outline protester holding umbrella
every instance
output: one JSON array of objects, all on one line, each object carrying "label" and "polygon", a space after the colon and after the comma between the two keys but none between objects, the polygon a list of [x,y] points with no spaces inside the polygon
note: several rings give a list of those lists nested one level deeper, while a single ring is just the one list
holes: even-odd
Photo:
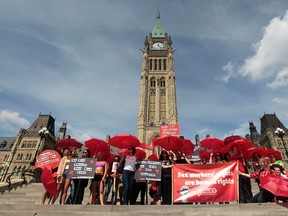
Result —
[{"label": "protester holding umbrella", "polygon": [[59,165],[57,172],[57,182],[61,184],[63,182],[64,182],[64,186],[63,191],[61,198],[61,202],[62,206],[64,204],[67,197],[67,193],[69,188],[71,184],[71,179],[67,178],[70,162],[72,158],[77,156],[75,147],[70,147],[68,150],[67,155],[62,158]]},{"label": "protester holding umbrella", "polygon": [[161,205],[161,196],[162,198],[162,204],[171,204],[172,202],[171,198],[172,192],[172,163],[175,163],[169,156],[167,151],[166,150],[162,150],[162,151],[159,158],[162,162],[162,171],[161,182],[157,182],[157,188],[156,201],[157,199],[156,203],[157,205]]},{"label": "protester holding umbrella", "polygon": [[109,166],[108,176],[106,180],[106,184],[104,198],[105,205],[106,203],[112,187],[112,191],[111,204],[114,205],[116,204],[117,195],[118,187],[120,180],[119,175],[116,171],[116,170],[119,165],[120,159],[121,159],[119,155],[115,155],[114,158],[114,159]]},{"label": "protester holding umbrella", "polygon": [[[259,179],[271,173],[271,171],[269,167],[270,161],[268,157],[264,157],[259,160],[259,163],[262,168],[250,174],[244,173],[240,171],[239,172],[240,175],[243,176],[250,178],[259,178]],[[266,202],[270,202],[274,199],[274,195],[270,192],[261,187],[261,183],[260,186],[260,192],[255,195],[251,200],[252,203],[259,203]]]},{"label": "protester holding umbrella", "polygon": [[177,164],[191,164],[191,163],[185,156],[182,152],[183,151],[177,150],[175,156],[176,154],[176,160],[173,161]]},{"label": "protester holding umbrella", "polygon": [[[252,197],[251,184],[250,179],[245,176],[241,175],[239,177],[239,202],[242,203],[247,203],[251,202]],[[229,157],[229,160],[232,161],[238,161],[239,167],[239,171],[240,171],[247,174],[248,173],[248,169],[247,169],[245,160],[243,156],[237,146],[232,146],[232,156]]]}]

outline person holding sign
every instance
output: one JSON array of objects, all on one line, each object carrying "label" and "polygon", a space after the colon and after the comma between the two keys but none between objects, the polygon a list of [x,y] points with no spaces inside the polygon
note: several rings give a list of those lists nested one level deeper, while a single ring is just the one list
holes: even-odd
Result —
[{"label": "person holding sign", "polygon": [[73,157],[77,157],[76,150],[76,148],[74,147],[70,147],[67,153],[67,155],[62,158],[59,165],[57,172],[57,183],[62,184],[63,182],[64,186],[63,191],[61,198],[61,203],[63,206],[67,197],[67,193],[69,188],[71,184],[71,179],[67,178],[70,162],[70,161]]},{"label": "person holding sign", "polygon": [[95,204],[96,200],[96,194],[100,195],[99,196],[101,206],[102,205],[104,205],[104,186],[108,169],[108,165],[106,161],[105,160],[105,156],[103,152],[98,152],[97,157],[96,155],[97,160],[94,178],[92,180],[92,191],[90,197],[90,204]]},{"label": "person holding sign", "polygon": [[161,205],[161,196],[162,198],[162,203],[165,204],[171,204],[172,202],[171,195],[172,197],[172,163],[176,163],[173,161],[172,162],[171,156],[169,156],[167,151],[163,149],[158,159],[162,161],[162,171],[161,182],[157,182],[157,192],[156,197],[158,197],[158,199],[156,202],[157,205]]}]

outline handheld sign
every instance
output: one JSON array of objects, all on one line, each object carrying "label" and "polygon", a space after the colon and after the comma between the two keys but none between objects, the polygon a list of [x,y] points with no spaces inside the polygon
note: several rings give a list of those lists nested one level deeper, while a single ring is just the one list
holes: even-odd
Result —
[{"label": "handheld sign", "polygon": [[74,179],[85,179],[94,178],[94,177],[96,166],[97,159],[95,158],[72,158],[70,162],[68,175],[67,178]]},{"label": "handheld sign", "polygon": [[162,166],[161,161],[143,160],[137,162],[139,167],[136,171],[135,176],[136,181],[161,181]]}]

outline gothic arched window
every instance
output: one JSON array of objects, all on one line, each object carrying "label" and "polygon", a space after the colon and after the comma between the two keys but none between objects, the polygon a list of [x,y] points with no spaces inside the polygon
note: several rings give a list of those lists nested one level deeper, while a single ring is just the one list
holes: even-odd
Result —
[{"label": "gothic arched window", "polygon": [[150,83],[150,87],[155,88],[156,86],[156,79],[155,78],[151,78]]},{"label": "gothic arched window", "polygon": [[153,63],[152,59],[150,59],[149,64],[150,66],[149,67],[151,71],[153,68],[153,66],[152,61]]},{"label": "gothic arched window", "polygon": [[157,59],[155,59],[154,62],[154,70],[157,70]]},{"label": "gothic arched window", "polygon": [[160,71],[162,66],[162,61],[163,60],[159,59],[159,67],[158,65],[159,69]]},{"label": "gothic arched window", "polygon": [[163,70],[166,70],[166,59],[164,59],[163,62]]}]

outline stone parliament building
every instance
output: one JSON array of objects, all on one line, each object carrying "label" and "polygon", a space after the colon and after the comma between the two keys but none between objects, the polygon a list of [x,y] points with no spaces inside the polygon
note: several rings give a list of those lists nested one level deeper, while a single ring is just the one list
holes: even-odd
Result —
[{"label": "stone parliament building", "polygon": [[[140,141],[146,143],[151,144],[152,138],[159,137],[160,125],[167,124],[178,124],[178,119],[176,95],[176,87],[173,52],[175,51],[172,46],[172,41],[170,36],[165,32],[158,13],[154,27],[151,33],[145,39],[144,44],[140,82],[140,87],[139,106],[137,128],[137,135]],[[38,154],[46,149],[53,149],[54,144],[59,140],[66,138],[67,123],[64,122],[55,136],[55,119],[50,115],[40,114],[28,129],[20,129],[18,133],[15,137],[2,137],[0,133],[0,178],[1,182],[5,182],[8,176],[11,178],[21,178],[23,172],[28,169],[33,167],[31,164]],[[281,152],[284,161],[288,160],[283,144],[287,146],[288,142],[287,128],[282,123],[275,114],[264,114],[260,120],[261,126],[260,134],[257,130],[253,122],[249,122],[250,135],[248,135],[256,147],[273,148]],[[286,132],[283,138],[284,143],[275,133],[276,127],[280,127]],[[44,134],[39,132],[44,126],[50,132]],[[198,137],[196,144],[200,141]]]}]

